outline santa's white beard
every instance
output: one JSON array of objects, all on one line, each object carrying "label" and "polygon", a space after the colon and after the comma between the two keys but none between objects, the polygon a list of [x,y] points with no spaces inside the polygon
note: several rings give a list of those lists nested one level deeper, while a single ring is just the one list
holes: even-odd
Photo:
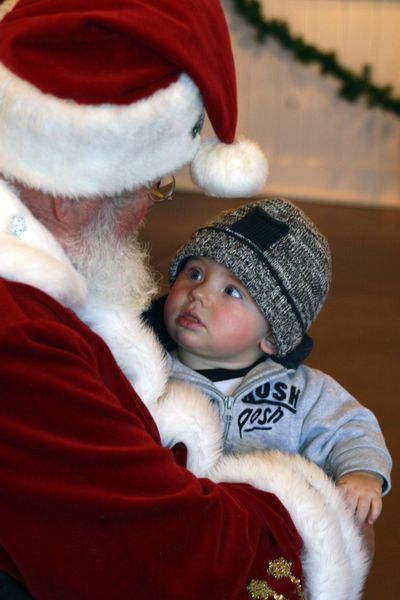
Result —
[{"label": "santa's white beard", "polygon": [[148,251],[138,240],[134,233],[129,236],[120,238],[116,233],[118,213],[109,201],[109,203],[95,221],[78,236],[67,241],[67,252],[72,262],[77,269],[86,279],[90,296],[100,300],[108,305],[128,306],[140,312],[146,309],[158,291],[156,282],[149,265]]}]

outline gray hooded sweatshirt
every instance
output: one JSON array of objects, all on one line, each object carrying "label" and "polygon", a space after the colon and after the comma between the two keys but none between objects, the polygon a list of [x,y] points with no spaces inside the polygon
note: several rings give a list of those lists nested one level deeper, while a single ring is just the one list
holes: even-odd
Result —
[{"label": "gray hooded sweatshirt", "polygon": [[288,369],[269,358],[257,365],[244,376],[230,395],[224,395],[210,379],[185,366],[169,354],[169,366],[172,380],[187,381],[202,390],[216,406],[224,428],[224,451],[229,452],[240,452],[262,449],[274,449],[291,453],[298,453],[320,466],[334,481],[345,474],[356,471],[366,471],[379,475],[382,479],[383,494],[390,490],[390,474],[392,462],[377,420],[371,411],[363,406],[332,378],[318,370],[302,365],[294,369]]}]

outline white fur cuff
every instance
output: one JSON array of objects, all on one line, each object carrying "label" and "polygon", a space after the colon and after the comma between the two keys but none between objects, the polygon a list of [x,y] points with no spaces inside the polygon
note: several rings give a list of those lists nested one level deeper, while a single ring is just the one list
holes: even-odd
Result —
[{"label": "white fur cuff", "polygon": [[359,532],[338,490],[319,467],[297,455],[289,455],[274,451],[272,452],[257,452],[233,456],[224,456],[210,474],[210,478],[217,482],[237,482],[248,483],[259,489],[273,493],[279,498],[290,514],[296,527],[304,542],[304,547],[302,559],[306,589],[313,600],[356,600],[360,598],[368,566],[367,558]]}]

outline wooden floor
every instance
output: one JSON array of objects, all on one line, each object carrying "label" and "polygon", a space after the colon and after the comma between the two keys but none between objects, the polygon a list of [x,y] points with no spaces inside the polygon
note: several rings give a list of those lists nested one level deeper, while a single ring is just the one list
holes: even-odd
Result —
[{"label": "wooden floor", "polygon": [[[376,555],[364,595],[365,600],[397,600],[400,596],[400,534],[399,513],[400,505],[398,460],[400,449],[399,433],[400,393],[400,211],[297,202],[314,221],[330,240],[333,258],[333,285],[327,302],[311,331],[315,347],[307,363],[329,373],[377,415],[395,463],[392,490],[385,498],[383,512],[376,526]],[[178,196],[173,202],[158,205],[151,211],[141,236],[151,244],[152,263],[163,277],[162,283],[166,289],[165,277],[170,257],[191,231],[225,208],[242,205],[244,200],[222,200],[187,194]]]}]

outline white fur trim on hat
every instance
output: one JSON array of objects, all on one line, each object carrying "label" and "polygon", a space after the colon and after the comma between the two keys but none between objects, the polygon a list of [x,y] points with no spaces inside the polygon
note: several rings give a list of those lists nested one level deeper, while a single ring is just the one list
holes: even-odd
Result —
[{"label": "white fur trim on hat", "polygon": [[201,145],[191,165],[192,180],[211,195],[221,197],[247,197],[259,192],[264,185],[268,174],[268,163],[260,147],[255,142],[240,136],[237,141],[231,144],[226,144],[214,139],[205,140]]},{"label": "white fur trim on hat", "polygon": [[191,161],[200,144],[200,135],[192,136],[192,130],[198,121],[203,109],[201,97],[198,89],[189,77],[184,74],[167,88],[158,90],[150,97],[127,106],[105,104],[97,106],[89,105],[78,105],[75,101],[63,100],[43,93],[34,86],[17,77],[0,63],[0,170],[6,177],[20,181],[26,185],[54,195],[58,194],[69,197],[114,195],[146,185],[165,174],[171,173]]}]

